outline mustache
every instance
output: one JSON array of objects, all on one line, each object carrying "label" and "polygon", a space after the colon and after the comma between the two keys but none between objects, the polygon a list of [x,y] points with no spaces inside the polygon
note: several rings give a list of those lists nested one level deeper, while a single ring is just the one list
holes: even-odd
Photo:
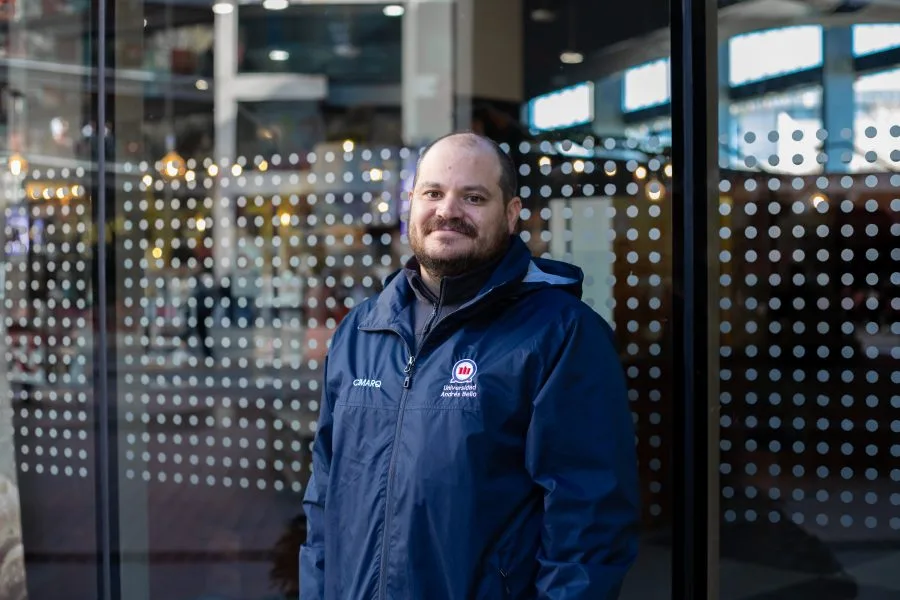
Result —
[{"label": "mustache", "polygon": [[469,223],[459,218],[446,219],[439,217],[433,217],[426,222],[423,228],[425,236],[440,229],[450,230],[469,237],[477,237],[477,229]]}]

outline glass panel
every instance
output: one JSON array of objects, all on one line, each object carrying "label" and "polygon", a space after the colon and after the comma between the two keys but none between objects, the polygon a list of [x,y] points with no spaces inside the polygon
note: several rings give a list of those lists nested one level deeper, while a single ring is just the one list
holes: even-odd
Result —
[{"label": "glass panel", "polygon": [[[118,522],[123,557],[122,598],[254,598],[298,596],[298,547],[307,535],[301,500],[307,484],[328,343],[337,325],[409,258],[407,232],[408,192],[420,146],[455,128],[480,131],[501,142],[517,163],[524,202],[520,233],[535,255],[576,262],[586,272],[584,300],[616,327],[638,434],[644,546],[622,597],[639,599],[669,595],[670,455],[667,422],[671,400],[671,289],[670,130],[667,79],[648,101],[633,91],[639,111],[622,109],[626,65],[605,60],[595,39],[610,43],[632,30],[624,17],[611,18],[596,2],[549,3],[536,1],[373,3],[210,3],[203,7],[116,0],[115,49],[117,76],[111,123],[115,135],[115,326]],[[666,34],[667,8],[660,5],[647,20]],[[643,51],[642,63],[668,59],[664,54]]]},{"label": "glass panel", "polygon": [[95,368],[93,327],[99,304],[95,287],[99,236],[91,220],[97,191],[92,151],[98,136],[89,77],[92,52],[89,4],[78,2],[0,2],[0,184],[2,191],[3,250],[0,271],[0,343],[4,349],[0,380],[0,598],[54,598],[63,590],[70,597],[97,598],[97,563],[95,486],[97,481],[94,412],[98,399],[93,389]]},{"label": "glass panel", "polygon": [[[895,568],[900,526],[897,516],[896,419],[900,323],[900,202],[897,198],[897,58],[886,36],[896,25],[854,27],[845,17],[839,21],[821,17],[823,63],[814,88],[785,76],[758,82],[752,92],[728,87],[736,78],[724,67],[720,72],[720,135],[728,143],[721,156],[720,222],[713,224],[720,239],[721,471],[721,598],[887,598],[900,594]],[[761,60],[788,63],[774,47],[760,48]],[[900,12],[884,7],[877,20],[900,20]],[[854,52],[882,66],[864,72]],[[866,21],[870,15],[863,9],[852,20]]]}]

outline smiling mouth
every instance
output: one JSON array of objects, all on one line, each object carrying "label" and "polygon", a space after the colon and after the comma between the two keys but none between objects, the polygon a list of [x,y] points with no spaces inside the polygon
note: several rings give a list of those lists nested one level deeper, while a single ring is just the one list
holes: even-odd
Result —
[{"label": "smiling mouth", "polygon": [[439,237],[449,237],[456,237],[468,238],[472,237],[465,233],[458,230],[452,229],[436,229],[431,233],[439,234]]}]

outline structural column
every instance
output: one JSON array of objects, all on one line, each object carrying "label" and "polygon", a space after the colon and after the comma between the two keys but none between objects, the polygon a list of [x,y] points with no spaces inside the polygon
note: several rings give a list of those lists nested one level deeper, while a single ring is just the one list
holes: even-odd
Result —
[{"label": "structural column", "polygon": [[852,31],[850,26],[825,27],[823,43],[824,47],[823,92],[823,128],[828,132],[823,149],[826,156],[826,171],[833,173],[848,172],[854,152],[855,95],[853,86],[856,75],[853,62],[852,43]]},{"label": "structural column", "polygon": [[733,159],[738,156],[738,149],[731,139],[731,131],[732,125],[730,107],[730,83],[729,79],[730,49],[727,42],[719,44],[718,53],[718,63],[717,67],[718,75],[718,161],[721,169],[728,169]]},{"label": "structural column", "polygon": [[453,26],[455,3],[451,0],[413,0],[406,5],[402,28],[402,113],[404,142],[410,145],[423,144],[452,130],[454,121],[454,81],[453,72],[454,30]]},{"label": "structural column", "polygon": [[493,0],[486,2],[475,0],[412,0],[406,4],[403,26],[403,63],[402,92],[403,136],[405,144],[416,145],[426,143],[457,128],[467,128],[471,126],[475,101],[519,104],[522,100],[523,80],[521,0]]},{"label": "structural column", "polygon": [[593,133],[600,137],[614,136],[612,137],[624,136],[626,127],[623,117],[622,101],[624,89],[624,77],[622,73],[617,73],[594,82],[594,118],[591,125]]},{"label": "structural column", "polygon": [[[214,273],[218,282],[233,271],[236,254],[235,200],[229,198],[222,185],[222,177],[228,177],[228,166],[236,160],[236,132],[237,102],[231,97],[232,83],[237,76],[239,35],[238,30],[238,8],[235,3],[231,3],[231,10],[221,8],[215,11],[214,20],[214,160],[218,164],[220,175],[217,179],[212,212],[213,222],[213,245]],[[219,0],[219,7],[227,4]]]}]

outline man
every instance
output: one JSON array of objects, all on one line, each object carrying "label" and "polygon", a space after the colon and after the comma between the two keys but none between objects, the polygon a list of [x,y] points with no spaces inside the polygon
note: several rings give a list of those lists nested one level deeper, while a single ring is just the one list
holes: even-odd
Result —
[{"label": "man", "polygon": [[583,275],[578,267],[533,257],[515,232],[521,208],[513,162],[494,142],[473,134],[454,134],[438,140],[421,154],[412,193],[409,238],[415,258],[388,282],[382,293],[355,308],[336,331],[325,365],[325,381],[311,476],[304,498],[309,535],[301,550],[301,600],[614,599],[636,555],[639,513],[634,433],[623,374],[608,325],[580,300]]}]

